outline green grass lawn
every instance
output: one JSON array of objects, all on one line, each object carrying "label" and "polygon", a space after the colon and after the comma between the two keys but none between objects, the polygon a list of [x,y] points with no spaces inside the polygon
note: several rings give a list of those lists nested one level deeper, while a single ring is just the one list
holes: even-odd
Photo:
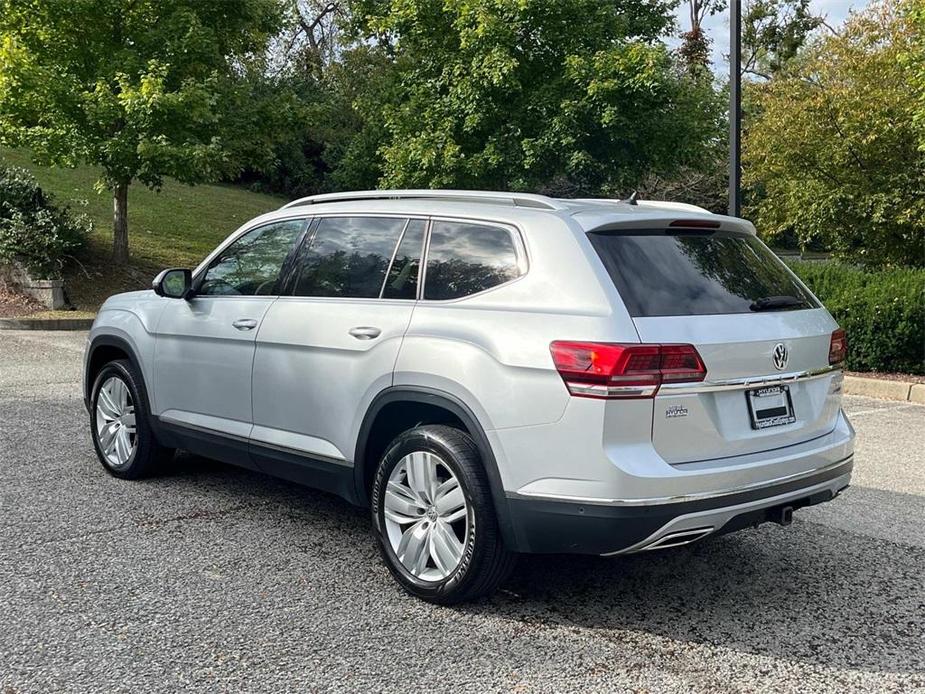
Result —
[{"label": "green grass lawn", "polygon": [[88,246],[65,273],[66,288],[70,301],[80,310],[95,310],[106,297],[117,292],[149,287],[155,273],[167,266],[193,267],[232,231],[251,218],[280,206],[284,200],[226,185],[187,186],[168,179],[160,191],[152,191],[137,183],[130,186],[128,209],[131,262],[127,268],[116,268],[111,264],[112,222],[112,198],[110,193],[97,194],[93,187],[100,173],[90,166],[71,169],[35,166],[26,151],[0,148],[0,162],[29,169],[44,189],[55,196],[57,202],[67,204],[89,215],[95,227]]}]

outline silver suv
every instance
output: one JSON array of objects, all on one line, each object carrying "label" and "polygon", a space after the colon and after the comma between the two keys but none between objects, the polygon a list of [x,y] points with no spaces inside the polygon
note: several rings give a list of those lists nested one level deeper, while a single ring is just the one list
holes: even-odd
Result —
[{"label": "silver suv", "polygon": [[176,447],[319,488],[368,508],[386,566],[407,591],[433,602],[454,603],[489,593],[504,579],[517,552],[614,555],[672,547],[769,521],[787,525],[795,509],[830,500],[850,483],[854,433],[840,406],[845,335],[811,292],[757,239],[751,223],[677,203],[554,199],[537,195],[458,191],[377,191],[316,196],[295,201],[240,227],[195,270],[166,269],[154,281],[154,289],[113,296],[102,306],[90,334],[85,361],[85,395],[96,452],[107,471],[121,478],[137,478],[152,472]]}]

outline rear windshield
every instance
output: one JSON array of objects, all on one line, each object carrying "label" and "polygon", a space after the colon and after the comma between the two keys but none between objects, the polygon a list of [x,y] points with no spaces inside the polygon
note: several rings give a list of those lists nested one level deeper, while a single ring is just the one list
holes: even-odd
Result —
[{"label": "rear windshield", "polygon": [[760,241],[752,235],[724,232],[701,232],[667,231],[647,232],[595,231],[588,235],[632,316],[638,317],[749,313],[754,311],[806,309],[818,307],[817,301],[790,275],[784,264]]}]

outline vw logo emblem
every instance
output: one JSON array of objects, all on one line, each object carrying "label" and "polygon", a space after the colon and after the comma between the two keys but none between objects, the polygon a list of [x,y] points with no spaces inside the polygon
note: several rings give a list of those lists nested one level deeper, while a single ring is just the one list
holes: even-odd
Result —
[{"label": "vw logo emblem", "polygon": [[787,347],[782,343],[777,343],[773,349],[772,356],[773,363],[776,369],[780,371],[784,369],[787,365],[789,357],[789,353]]}]

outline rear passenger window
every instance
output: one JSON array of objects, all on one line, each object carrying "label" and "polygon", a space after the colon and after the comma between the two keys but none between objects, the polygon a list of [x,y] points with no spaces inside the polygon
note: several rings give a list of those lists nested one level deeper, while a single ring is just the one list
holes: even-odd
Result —
[{"label": "rear passenger window", "polygon": [[460,222],[434,221],[428,251],[424,295],[424,299],[439,300],[454,299],[474,294],[499,285],[516,278],[521,274],[514,242],[510,232],[500,227]]},{"label": "rear passenger window", "polygon": [[410,220],[402,238],[392,263],[382,294],[383,298],[396,299],[415,299],[417,295],[418,278],[424,235],[427,223],[423,220]]},{"label": "rear passenger window", "polygon": [[399,218],[352,217],[333,217],[320,219],[311,239],[300,252],[294,295],[308,297],[341,297],[378,298],[395,248],[407,220]]}]

